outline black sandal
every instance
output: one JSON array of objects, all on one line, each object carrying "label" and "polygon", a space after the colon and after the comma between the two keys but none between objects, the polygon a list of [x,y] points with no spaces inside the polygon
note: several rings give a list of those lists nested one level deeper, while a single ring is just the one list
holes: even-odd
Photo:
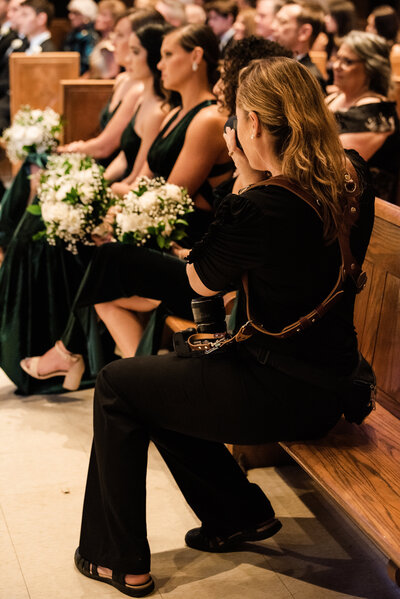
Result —
[{"label": "black sandal", "polygon": [[233,551],[240,547],[243,543],[262,540],[269,538],[277,533],[281,529],[282,525],[280,521],[276,518],[272,518],[251,528],[236,532],[230,535],[221,536],[207,532],[203,527],[191,529],[186,533],[185,540],[187,546],[191,548],[207,552],[220,553]]},{"label": "black sandal", "polygon": [[112,578],[105,577],[99,575],[97,565],[90,562],[81,556],[77,548],[74,558],[75,564],[80,573],[89,578],[109,584],[121,592],[131,597],[143,597],[151,593],[155,587],[153,579],[150,576],[149,580],[144,583],[137,585],[130,585],[125,582],[125,574],[115,573],[113,570]]}]

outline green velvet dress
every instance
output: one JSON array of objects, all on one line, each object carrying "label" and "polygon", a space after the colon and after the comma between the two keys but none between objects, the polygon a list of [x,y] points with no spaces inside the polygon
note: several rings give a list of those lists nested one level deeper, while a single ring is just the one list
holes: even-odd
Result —
[{"label": "green velvet dress", "polygon": [[[25,161],[3,200],[0,215],[0,245],[7,246],[5,258],[0,271],[0,366],[17,387],[17,393],[28,395],[36,393],[57,393],[63,391],[61,377],[39,381],[27,375],[20,367],[20,360],[25,357],[44,354],[62,336],[77,290],[95,249],[94,246],[80,246],[77,255],[67,252],[62,241],[51,247],[45,240],[33,241],[32,237],[44,227],[40,217],[25,212],[30,190],[28,175],[31,163],[44,167],[47,161],[46,155],[30,155]],[[107,330],[98,324],[93,308],[88,308],[80,313],[80,325],[87,342],[81,352],[85,360],[86,368],[81,387],[93,386],[97,372],[106,363],[113,359],[113,344]],[[129,161],[133,161],[140,146],[140,139],[136,136],[134,145],[132,141],[132,122],[124,138]]]}]

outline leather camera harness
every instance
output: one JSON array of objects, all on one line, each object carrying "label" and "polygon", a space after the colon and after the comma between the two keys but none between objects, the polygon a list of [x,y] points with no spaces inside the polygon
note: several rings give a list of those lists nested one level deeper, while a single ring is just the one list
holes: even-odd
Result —
[{"label": "leather camera harness", "polygon": [[[242,282],[246,297],[246,303],[247,321],[232,338],[210,339],[210,334],[204,333],[195,333],[189,337],[188,343],[192,350],[200,350],[204,353],[210,353],[228,344],[248,340],[256,331],[281,339],[285,339],[301,333],[322,318],[335,304],[344,292],[344,283],[348,276],[352,278],[357,294],[365,287],[367,276],[355,259],[350,249],[350,235],[351,229],[359,218],[359,207],[360,187],[357,174],[350,160],[346,158],[345,186],[343,220],[338,232],[338,239],[341,255],[341,264],[338,277],[334,287],[329,294],[314,310],[277,332],[268,331],[262,324],[251,318],[249,304],[248,277],[246,272],[242,278]],[[272,185],[282,187],[294,193],[310,206],[322,221],[322,207],[320,201],[302,188],[294,181],[284,176],[279,175],[246,187],[240,193],[247,191],[252,188]]]}]

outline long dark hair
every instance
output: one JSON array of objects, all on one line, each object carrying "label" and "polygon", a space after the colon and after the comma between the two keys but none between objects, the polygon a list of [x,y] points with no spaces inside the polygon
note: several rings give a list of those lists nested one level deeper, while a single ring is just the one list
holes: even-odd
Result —
[{"label": "long dark hair", "polygon": [[164,36],[173,29],[171,25],[159,23],[149,23],[134,31],[134,33],[139,39],[140,43],[147,53],[147,64],[153,76],[153,86],[155,94],[161,98],[166,98],[161,84],[161,73],[157,66],[161,58],[160,50]]}]

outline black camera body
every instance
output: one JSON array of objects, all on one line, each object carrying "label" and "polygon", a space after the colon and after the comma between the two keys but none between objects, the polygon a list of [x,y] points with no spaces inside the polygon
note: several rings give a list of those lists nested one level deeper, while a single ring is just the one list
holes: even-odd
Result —
[{"label": "black camera body", "polygon": [[243,149],[240,143],[237,132],[237,119],[236,115],[232,115],[234,116],[229,117],[225,124],[224,125],[224,132],[226,132],[226,129],[229,128],[233,129],[235,132],[235,136],[236,144],[239,149],[243,151]]},{"label": "black camera body", "polygon": [[[201,297],[192,299],[191,305],[194,321],[197,328],[189,328],[173,334],[173,345],[176,354],[181,357],[195,357],[209,353],[209,345],[228,337],[225,318],[226,316],[222,293],[208,297]],[[197,340],[191,341],[191,337],[201,333],[201,340]]]}]

